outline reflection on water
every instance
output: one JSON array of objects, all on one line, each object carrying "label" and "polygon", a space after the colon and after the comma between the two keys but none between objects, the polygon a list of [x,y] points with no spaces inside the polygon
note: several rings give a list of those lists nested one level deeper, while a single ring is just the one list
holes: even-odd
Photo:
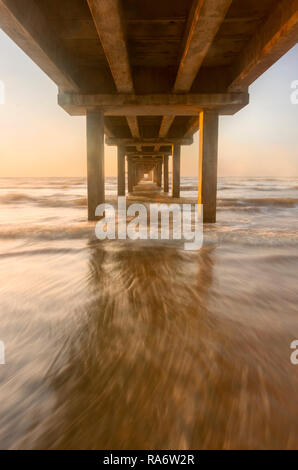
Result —
[{"label": "reflection on water", "polygon": [[[0,367],[0,448],[101,449],[130,449],[297,448],[298,422],[297,392],[298,368],[290,363],[290,342],[298,338],[297,287],[298,254],[294,220],[288,220],[296,208],[286,208],[284,227],[271,213],[264,216],[264,222],[244,219],[238,214],[234,223],[228,211],[223,211],[216,227],[205,227],[205,246],[198,252],[184,252],[179,243],[145,242],[99,242],[92,237],[92,226],[83,223],[82,212],[73,215],[77,230],[67,225],[64,236],[55,238],[55,232],[61,233],[61,211],[48,223],[40,217],[40,207],[33,207],[19,226],[8,228],[18,236],[2,236],[0,259],[0,340],[5,340],[7,365]],[[31,227],[34,223],[45,226],[40,231]],[[2,225],[0,235],[7,233],[7,226]],[[21,228],[27,228],[26,236],[21,235]],[[49,207],[43,214],[50,215]]]}]

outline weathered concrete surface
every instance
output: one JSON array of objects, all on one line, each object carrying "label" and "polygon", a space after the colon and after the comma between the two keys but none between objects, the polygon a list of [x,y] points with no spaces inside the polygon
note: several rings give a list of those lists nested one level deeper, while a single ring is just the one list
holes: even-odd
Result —
[{"label": "weathered concrete surface", "polygon": [[198,187],[199,204],[203,204],[204,214],[204,223],[216,223],[216,205],[217,183],[218,142],[218,114],[211,111],[205,111],[200,114],[200,136],[199,159],[199,189]]},{"label": "weathered concrete surface", "polygon": [[184,48],[173,90],[175,92],[189,92],[201,66],[223,21],[233,0],[194,0],[189,20],[184,39]]},{"label": "weathered concrete surface", "polygon": [[169,158],[168,156],[164,156],[163,159],[163,173],[164,181],[163,185],[164,189],[164,192],[169,192],[169,171],[168,164]]},{"label": "weathered concrete surface", "polygon": [[118,166],[117,168],[118,182],[117,180],[118,192],[118,196],[125,196],[125,148],[122,146],[118,146],[117,161]]},{"label": "weathered concrete surface", "polygon": [[87,172],[88,194],[88,219],[92,221],[96,219],[95,214],[96,207],[105,201],[104,190],[104,116],[103,112],[97,111],[96,112],[88,111],[87,116]]},{"label": "weathered concrete surface", "polygon": [[174,94],[148,94],[144,95],[126,94],[107,95],[97,94],[60,93],[58,97],[58,104],[71,115],[84,115],[87,109],[94,109],[99,108],[103,110],[106,116],[118,116],[122,114],[126,116],[135,116],[135,114],[153,116],[162,114],[167,115],[192,116],[198,114],[203,108],[216,108],[220,114],[224,109],[224,114],[229,114],[229,109],[231,109],[231,114],[235,114],[235,109],[239,110],[248,104],[249,100],[248,92],[232,92],[234,93]]},{"label": "weathered concrete surface", "polygon": [[180,145],[176,144],[173,147],[172,168],[172,195],[175,199],[180,197],[180,171],[181,161],[180,163],[181,157],[181,150]]}]

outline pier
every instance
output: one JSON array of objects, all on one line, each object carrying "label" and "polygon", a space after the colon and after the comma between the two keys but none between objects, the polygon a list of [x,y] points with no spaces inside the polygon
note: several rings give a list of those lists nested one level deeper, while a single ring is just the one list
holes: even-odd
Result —
[{"label": "pier", "polygon": [[[200,131],[198,198],[204,209],[204,223],[216,223],[216,208],[219,116],[235,114],[249,103],[249,86],[282,56],[298,42],[298,0],[159,0],[38,0],[0,0],[0,26],[10,37],[58,86],[58,104],[71,116],[86,115],[87,141],[88,219],[95,220],[95,208],[105,200],[104,183],[104,143],[118,148],[118,195],[133,194],[140,180],[151,182],[164,193],[169,194],[169,160],[172,164],[171,198],[179,198],[180,192],[181,146],[193,144],[193,133]],[[126,167],[128,185],[126,189]]]}]

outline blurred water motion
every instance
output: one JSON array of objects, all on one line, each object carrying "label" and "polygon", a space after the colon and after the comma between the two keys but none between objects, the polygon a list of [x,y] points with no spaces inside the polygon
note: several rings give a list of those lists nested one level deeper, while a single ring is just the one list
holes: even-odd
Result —
[{"label": "blurred water motion", "polygon": [[[179,243],[99,241],[94,238],[94,225],[86,223],[85,180],[77,178],[24,179],[0,179],[0,340],[5,341],[7,365],[0,367],[0,447],[5,449],[233,449],[298,448],[298,409],[297,402],[298,368],[290,363],[290,343],[298,338],[297,291],[298,255],[298,180],[224,179],[220,180],[218,224],[205,227],[203,248],[198,252],[185,252]],[[195,198],[196,180],[183,178],[182,196]],[[112,197],[116,190],[116,179],[107,179],[107,194]]]}]

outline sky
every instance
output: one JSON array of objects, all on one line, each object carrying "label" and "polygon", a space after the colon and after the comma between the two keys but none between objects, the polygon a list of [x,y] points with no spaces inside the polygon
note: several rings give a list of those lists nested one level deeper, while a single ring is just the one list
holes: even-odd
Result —
[{"label": "sky", "polygon": [[[0,177],[33,176],[86,176],[86,134],[84,117],[71,117],[57,105],[57,86],[0,30],[0,80],[5,86],[5,103],[0,105]],[[235,115],[220,117],[219,140],[219,176],[242,176],[277,177],[298,176],[298,104],[291,103],[291,83],[298,79],[298,44],[260,77],[250,88],[250,104]],[[197,132],[192,146],[182,147],[181,156],[181,176],[198,176],[198,147],[199,137]],[[105,176],[116,176],[116,147],[105,147]]]}]

